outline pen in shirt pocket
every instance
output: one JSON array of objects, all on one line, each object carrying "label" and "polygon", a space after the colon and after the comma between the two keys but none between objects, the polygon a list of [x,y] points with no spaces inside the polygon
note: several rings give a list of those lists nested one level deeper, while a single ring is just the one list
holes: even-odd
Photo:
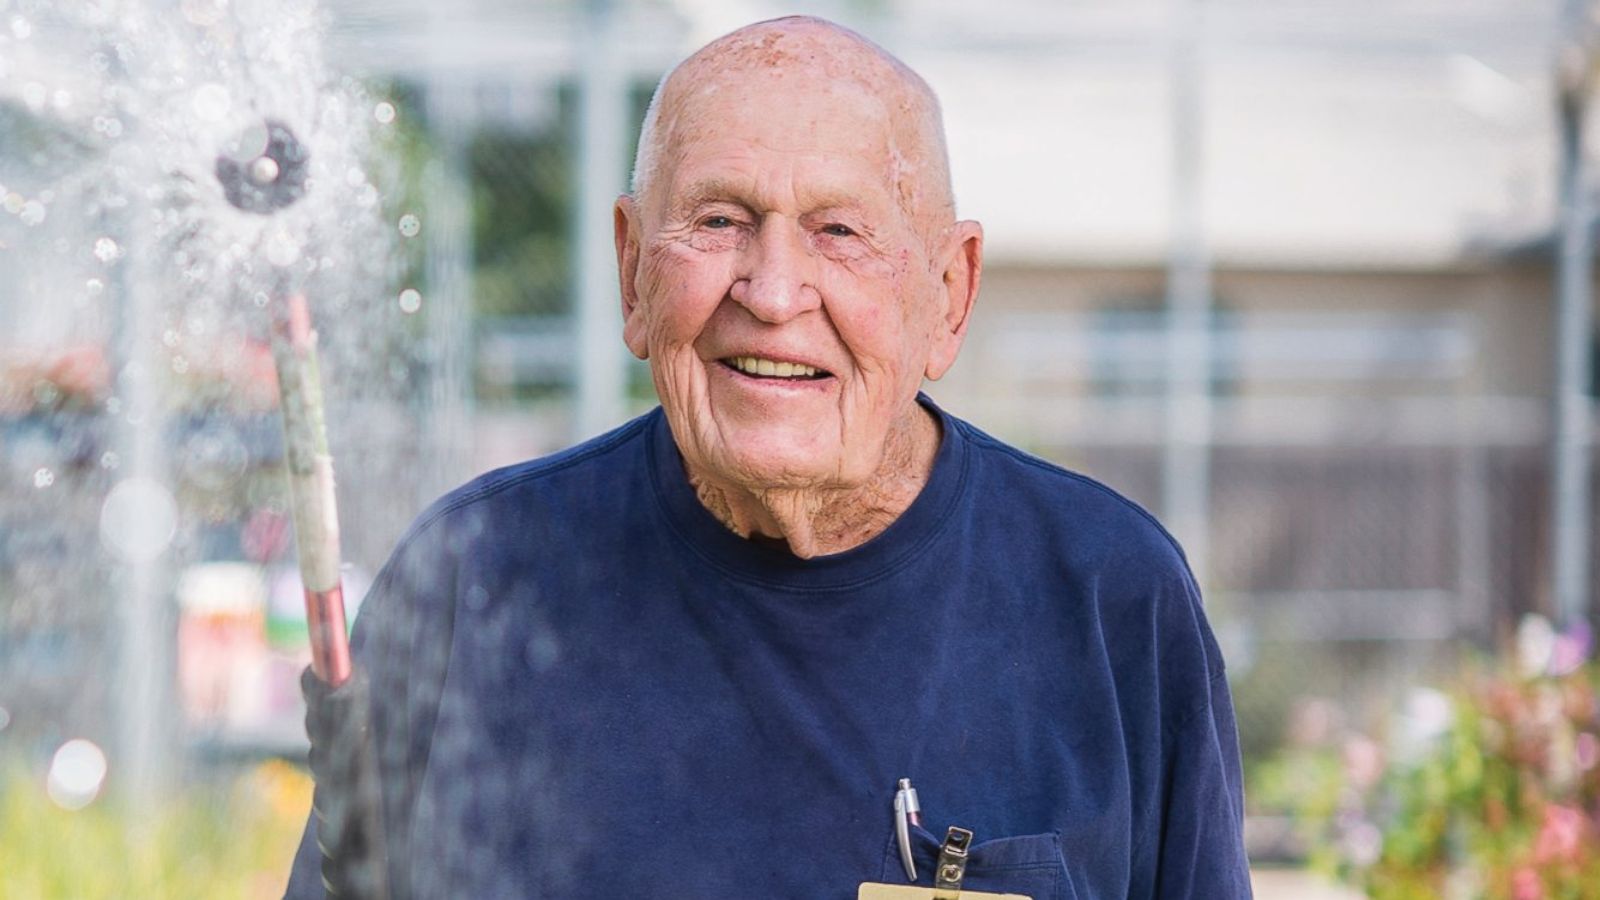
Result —
[{"label": "pen in shirt pocket", "polygon": [[920,806],[917,793],[909,778],[899,778],[894,803],[896,836],[899,852],[908,880],[916,881],[916,870],[910,842],[910,829],[914,826],[921,826]]}]

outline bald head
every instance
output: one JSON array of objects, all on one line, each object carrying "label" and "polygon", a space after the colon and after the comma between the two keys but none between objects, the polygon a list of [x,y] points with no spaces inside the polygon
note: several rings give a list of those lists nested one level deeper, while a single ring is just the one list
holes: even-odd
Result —
[{"label": "bald head", "polygon": [[902,211],[920,224],[946,224],[954,219],[954,204],[939,103],[930,86],[905,64],[863,36],[825,20],[795,16],[750,25],[711,42],[674,68],[658,85],[644,120],[632,180],[632,194],[647,207],[652,190],[663,177],[670,177],[679,143],[708,127],[726,127],[724,123],[707,123],[704,110],[710,99],[729,89],[770,91],[779,104],[784,91],[805,90],[839,94],[843,103],[868,98],[861,115],[882,120],[888,129],[893,182]]},{"label": "bald head", "polygon": [[955,361],[977,293],[982,263],[982,227],[975,221],[955,221],[938,106],[927,84],[886,52],[854,33],[817,19],[791,18],[753,25],[711,43],[674,69],[657,91],[644,130],[633,195],[617,198],[613,218],[625,344],[649,366],[684,467],[704,503],[737,533],[783,536],[801,557],[849,549],[899,515],[881,516],[880,499],[913,484],[889,504],[910,503],[937,451],[940,427],[916,399],[924,379],[939,379]]}]

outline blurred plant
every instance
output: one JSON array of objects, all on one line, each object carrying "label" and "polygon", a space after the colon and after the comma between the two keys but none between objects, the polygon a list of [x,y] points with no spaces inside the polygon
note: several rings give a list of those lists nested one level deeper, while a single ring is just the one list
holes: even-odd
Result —
[{"label": "blurred plant", "polygon": [[1519,628],[1515,666],[1476,665],[1447,692],[1415,691],[1389,725],[1385,744],[1361,734],[1327,734],[1324,740],[1295,747],[1260,768],[1252,784],[1265,801],[1282,800],[1294,810],[1314,866],[1358,886],[1379,900],[1421,900],[1425,898],[1507,898],[1511,900],[1587,900],[1600,897],[1600,666],[1589,659],[1591,635],[1583,626],[1560,635],[1542,618],[1530,617]]},{"label": "blurred plant", "polygon": [[0,867],[0,897],[13,898],[250,898],[280,897],[310,804],[311,781],[303,771],[287,762],[269,761],[229,780],[189,787],[170,799],[159,814],[149,821],[132,822],[105,800],[75,811],[60,808],[48,798],[41,779],[17,767],[0,772],[0,841],[4,862]]}]

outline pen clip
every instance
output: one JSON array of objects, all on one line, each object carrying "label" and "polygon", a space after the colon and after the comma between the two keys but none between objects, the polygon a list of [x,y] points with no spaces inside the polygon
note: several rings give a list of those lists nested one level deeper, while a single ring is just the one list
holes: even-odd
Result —
[{"label": "pen clip", "polygon": [[909,778],[899,779],[894,801],[894,814],[897,842],[901,858],[908,880],[914,882],[916,878],[915,864],[910,841],[910,826],[920,824],[920,807],[916,790],[912,786]]}]

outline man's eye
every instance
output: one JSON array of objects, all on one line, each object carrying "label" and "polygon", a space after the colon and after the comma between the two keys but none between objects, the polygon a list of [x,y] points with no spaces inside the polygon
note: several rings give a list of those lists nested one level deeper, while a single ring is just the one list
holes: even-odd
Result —
[{"label": "man's eye", "polygon": [[822,231],[826,234],[837,237],[847,237],[852,236],[856,233],[848,227],[841,224],[833,223],[823,227]]},{"label": "man's eye", "polygon": [[720,229],[732,227],[734,223],[729,217],[717,215],[708,217],[701,222],[702,226],[707,228]]}]

